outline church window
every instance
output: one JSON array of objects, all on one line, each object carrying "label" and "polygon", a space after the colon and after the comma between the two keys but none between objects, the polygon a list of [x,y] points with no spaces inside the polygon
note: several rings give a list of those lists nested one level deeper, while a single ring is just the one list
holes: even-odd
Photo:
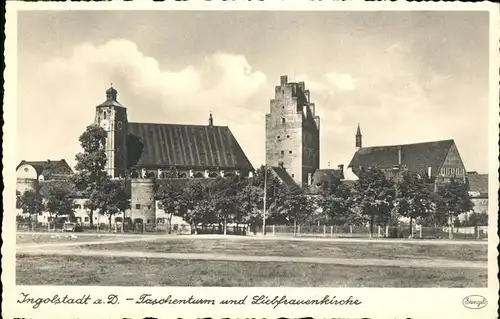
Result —
[{"label": "church window", "polygon": [[140,209],[140,204],[136,204],[136,209]]}]

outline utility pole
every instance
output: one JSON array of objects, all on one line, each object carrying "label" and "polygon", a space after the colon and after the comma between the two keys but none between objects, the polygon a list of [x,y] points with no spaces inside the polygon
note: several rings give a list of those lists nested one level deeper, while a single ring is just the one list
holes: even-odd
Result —
[{"label": "utility pole", "polygon": [[266,206],[267,180],[267,165],[263,168],[265,169],[264,178],[265,176],[264,183],[264,189],[263,206],[263,235],[266,235]]}]

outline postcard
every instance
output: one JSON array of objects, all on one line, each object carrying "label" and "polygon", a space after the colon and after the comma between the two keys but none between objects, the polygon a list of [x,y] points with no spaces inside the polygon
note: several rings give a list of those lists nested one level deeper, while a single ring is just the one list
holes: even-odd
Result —
[{"label": "postcard", "polygon": [[494,318],[497,313],[499,285],[497,275],[499,49],[498,8],[492,4],[335,1],[184,1],[10,2],[6,3],[3,166],[4,177],[2,251],[3,317],[8,318],[415,318]]}]

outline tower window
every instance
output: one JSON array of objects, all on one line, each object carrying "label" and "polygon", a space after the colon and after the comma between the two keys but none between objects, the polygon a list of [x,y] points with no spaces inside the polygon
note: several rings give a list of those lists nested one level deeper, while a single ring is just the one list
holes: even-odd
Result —
[{"label": "tower window", "polygon": [[280,139],[280,136],[278,134],[277,139]]},{"label": "tower window", "polygon": [[290,138],[290,135],[287,135],[287,138]]},{"label": "tower window", "polygon": [[292,154],[292,151],[290,149],[289,154]]},{"label": "tower window", "polygon": [[140,209],[140,204],[136,204],[136,209]]},{"label": "tower window", "polygon": [[107,115],[106,111],[104,111],[103,115],[103,119],[106,119]]},{"label": "tower window", "polygon": [[294,174],[291,174],[292,179],[294,176]]},{"label": "tower window", "polygon": [[282,123],[285,123],[286,122],[285,118],[282,118]]},{"label": "tower window", "polygon": [[284,155],[284,151],[282,149],[281,154],[282,155]]},{"label": "tower window", "polygon": [[120,120],[117,124],[118,129],[121,130],[123,126],[123,124]]}]

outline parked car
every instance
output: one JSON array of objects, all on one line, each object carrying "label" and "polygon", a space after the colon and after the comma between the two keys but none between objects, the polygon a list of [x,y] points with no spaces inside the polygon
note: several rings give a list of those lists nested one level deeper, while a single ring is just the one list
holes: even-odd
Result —
[{"label": "parked car", "polygon": [[81,224],[68,222],[66,223],[65,223],[62,230],[65,232],[83,232],[83,227]]}]

